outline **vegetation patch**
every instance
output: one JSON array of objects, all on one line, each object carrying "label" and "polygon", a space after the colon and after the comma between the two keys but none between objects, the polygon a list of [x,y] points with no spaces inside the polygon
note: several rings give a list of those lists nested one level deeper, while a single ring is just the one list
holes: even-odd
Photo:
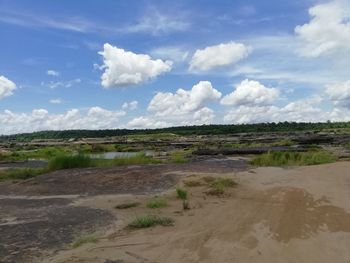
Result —
[{"label": "vegetation patch", "polygon": [[183,200],[187,200],[187,191],[184,189],[178,187],[176,190],[177,196],[179,199]]},{"label": "vegetation patch", "polygon": [[36,169],[32,168],[25,168],[23,169],[12,169],[0,171],[0,183],[1,181],[16,180],[23,180],[35,177],[47,172],[47,169],[39,168]]},{"label": "vegetation patch", "polygon": [[168,206],[167,200],[159,198],[155,198],[151,200],[147,203],[147,207],[153,209],[158,208],[162,208]]},{"label": "vegetation patch", "polygon": [[138,202],[129,202],[127,203],[123,203],[115,206],[115,209],[127,209],[136,207],[140,205],[140,203]]},{"label": "vegetation patch", "polygon": [[170,161],[173,163],[185,163],[189,161],[186,158],[186,152],[182,151],[174,151],[176,152],[172,152],[170,156]]},{"label": "vegetation patch", "polygon": [[174,224],[174,220],[170,218],[166,217],[161,217],[153,215],[143,215],[135,218],[128,226],[131,228],[146,228],[158,225],[165,226],[173,226]]},{"label": "vegetation patch", "polygon": [[84,168],[93,166],[92,160],[90,157],[83,155],[59,155],[49,161],[49,170],[53,171],[56,170],[66,169],[77,168]]},{"label": "vegetation patch", "polygon": [[95,236],[91,235],[85,235],[87,236],[83,236],[79,238],[75,241],[72,243],[72,247],[75,248],[77,248],[85,244],[90,243],[97,243],[98,241],[98,240]]},{"label": "vegetation patch", "polygon": [[288,166],[309,165],[315,165],[328,163],[335,162],[338,158],[331,153],[326,151],[312,151],[308,152],[271,152],[257,156],[251,161],[251,164],[258,166]]},{"label": "vegetation patch", "polygon": [[111,160],[103,159],[97,159],[93,160],[93,166],[100,167],[111,167],[116,166],[131,165],[152,164],[156,164],[162,162],[159,160],[157,160],[151,157],[144,154],[139,154],[135,156],[116,158]]}]

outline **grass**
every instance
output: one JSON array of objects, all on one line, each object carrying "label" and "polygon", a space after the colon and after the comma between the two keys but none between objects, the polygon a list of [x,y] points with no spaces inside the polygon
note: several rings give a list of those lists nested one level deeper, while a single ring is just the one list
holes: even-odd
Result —
[{"label": "grass", "polygon": [[136,202],[130,202],[121,204],[115,206],[116,209],[127,209],[136,207],[140,205],[140,203]]},{"label": "grass", "polygon": [[170,154],[170,162],[175,163],[185,163],[189,161],[186,158],[186,153],[183,151],[175,151]]},{"label": "grass", "polygon": [[1,171],[0,172],[0,183],[1,181],[16,180],[23,180],[35,177],[44,173],[47,172],[47,169],[41,168],[33,169],[35,168],[25,168],[23,169],[12,169]]},{"label": "grass", "polygon": [[232,188],[236,186],[237,186],[237,184],[233,179],[229,178],[213,178],[213,176],[209,183],[210,190],[206,191],[206,193],[210,195],[214,195],[219,196],[225,194],[225,193],[228,188]]},{"label": "grass", "polygon": [[172,226],[174,223],[173,219],[165,217],[161,217],[153,215],[143,215],[137,217],[131,222],[127,225],[131,228],[146,228],[158,225],[165,226]]},{"label": "grass", "polygon": [[162,162],[144,154],[139,154],[135,156],[116,158],[111,160],[103,159],[97,159],[93,160],[93,166],[100,167],[111,167],[115,166],[132,165],[150,164],[154,164]]},{"label": "grass", "polygon": [[335,162],[337,159],[333,154],[326,151],[311,151],[309,152],[271,152],[257,156],[251,160],[251,164],[258,166],[288,166],[309,165],[314,165]]},{"label": "grass", "polygon": [[87,236],[83,236],[79,238],[75,241],[72,243],[72,247],[75,248],[77,248],[85,244],[90,243],[97,243],[98,241],[98,240],[95,236],[89,235],[85,235]]},{"label": "grass", "polygon": [[78,154],[80,155],[61,155],[57,156],[49,161],[49,170],[53,171],[54,170],[68,169],[75,168],[84,168],[93,166],[92,160],[89,156],[82,155]]},{"label": "grass", "polygon": [[147,203],[147,207],[153,209],[158,208],[162,208],[168,206],[167,200],[163,199],[156,198],[151,200]]},{"label": "grass", "polygon": [[196,187],[201,186],[204,184],[200,181],[196,180],[187,180],[183,181],[183,182],[186,187]]},{"label": "grass", "polygon": [[184,189],[178,187],[176,190],[177,196],[179,199],[183,200],[187,200],[187,191]]}]

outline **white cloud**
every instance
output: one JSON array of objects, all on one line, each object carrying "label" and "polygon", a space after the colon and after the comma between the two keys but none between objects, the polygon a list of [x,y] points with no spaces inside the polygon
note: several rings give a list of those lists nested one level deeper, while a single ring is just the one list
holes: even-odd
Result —
[{"label": "white cloud", "polygon": [[162,59],[168,59],[172,61],[180,62],[184,61],[188,58],[189,52],[184,50],[180,47],[173,46],[169,46],[167,47],[163,47],[157,48],[152,50],[151,53],[153,56],[158,57]]},{"label": "white cloud", "polygon": [[315,57],[332,52],[343,50],[350,50],[350,6],[348,1],[336,0],[330,2],[317,5],[309,9],[309,13],[312,18],[310,22],[301,26],[297,26],[295,29],[296,34],[298,35],[305,44],[301,51],[304,56]]},{"label": "white cloud", "polygon": [[244,44],[233,42],[211,46],[207,47],[201,50],[199,49],[195,52],[190,62],[190,70],[196,70],[205,71],[210,70],[217,67],[225,66],[234,64],[248,56],[251,51],[251,48],[244,45]]},{"label": "white cloud", "polygon": [[78,84],[82,82],[82,80],[78,78],[76,79],[75,79],[67,81],[56,81],[42,82],[41,85],[44,86],[45,86],[51,89],[62,88],[69,88],[76,84]]},{"label": "white cloud", "polygon": [[126,102],[122,105],[122,109],[125,110],[130,109],[128,110],[133,110],[137,109],[138,105],[138,101],[135,100],[130,102]]},{"label": "white cloud", "polygon": [[250,80],[246,79],[236,86],[236,89],[231,93],[223,97],[220,104],[227,105],[269,105],[274,103],[278,99],[279,95],[279,90],[275,88],[268,88],[263,85],[257,81]]},{"label": "white cloud", "polygon": [[221,98],[221,94],[218,90],[214,89],[209,81],[200,81],[199,83],[193,86],[191,90],[178,89],[176,93],[166,92],[158,92],[153,98],[149,104],[148,109],[149,111],[154,112],[156,116],[172,116],[188,114],[196,111],[203,107],[206,102],[212,101],[216,101]]},{"label": "white cloud", "polygon": [[330,100],[334,101],[336,105],[338,105],[348,107],[350,108],[350,80],[343,83],[339,83],[331,85],[329,85],[326,87],[326,91],[327,95],[329,95]]},{"label": "white cloud", "polygon": [[328,120],[337,121],[350,121],[350,111],[346,110],[341,111],[337,108],[327,111],[323,109],[319,106],[322,100],[318,96],[291,102],[290,101],[287,105],[280,107],[273,105],[252,105],[254,106],[243,105],[231,109],[224,115],[224,122],[237,124],[248,123],[277,122],[291,121],[298,122],[324,122]]},{"label": "white cloud", "polygon": [[164,121],[161,121],[154,119],[151,117],[140,116],[140,117],[135,118],[128,122],[127,127],[130,128],[146,128],[144,129],[159,128],[167,127],[171,126],[171,124]]},{"label": "white cloud", "polygon": [[111,44],[105,43],[103,51],[98,53],[103,56],[104,63],[103,68],[105,70],[101,78],[102,80],[101,85],[106,88],[119,87],[125,87],[142,83],[155,78],[162,73],[167,72],[171,70],[172,63],[171,61],[153,60],[149,55],[141,54],[137,54],[109,45]]},{"label": "white cloud", "polygon": [[47,70],[47,75],[52,76],[58,76],[61,74],[57,71],[53,70]]},{"label": "white cloud", "polygon": [[172,32],[183,31],[187,30],[190,26],[189,22],[185,21],[184,17],[176,17],[168,15],[162,14],[156,10],[152,10],[149,14],[145,15],[139,22],[133,25],[128,26],[121,29],[123,32],[132,33],[149,33],[156,36]]},{"label": "white cloud", "polygon": [[84,129],[97,129],[116,128],[120,127],[120,118],[125,115],[125,111],[111,111],[98,107],[93,107],[83,112],[77,109],[73,109],[61,114],[51,114],[45,109],[36,109],[29,113],[17,113],[7,110],[0,112],[0,125],[2,134],[8,134],[46,130]]},{"label": "white cloud", "polygon": [[10,80],[3,76],[0,76],[0,99],[4,99],[2,98],[13,95],[13,92],[16,88],[16,84]]},{"label": "white cloud", "polygon": [[193,120],[190,121],[185,124],[189,125],[195,125],[210,124],[212,123],[214,118],[215,118],[215,115],[213,110],[207,107],[205,107],[197,111],[193,114]]},{"label": "white cloud", "polygon": [[62,102],[63,101],[59,98],[54,98],[56,99],[51,99],[50,102],[52,104],[61,104]]}]

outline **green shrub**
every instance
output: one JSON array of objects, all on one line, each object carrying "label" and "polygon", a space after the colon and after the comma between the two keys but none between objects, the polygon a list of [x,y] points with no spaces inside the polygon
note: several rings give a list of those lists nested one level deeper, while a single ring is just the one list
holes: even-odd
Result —
[{"label": "green shrub", "polygon": [[183,200],[187,200],[187,191],[181,188],[178,188],[176,189],[177,197]]},{"label": "green shrub", "polygon": [[156,198],[151,200],[147,203],[147,207],[153,209],[158,208],[162,208],[167,206],[168,205],[167,200],[163,199],[160,199]]},{"label": "green shrub", "polygon": [[271,152],[257,156],[250,163],[257,166],[285,166],[306,165],[315,165],[319,164],[330,163],[335,161],[338,159],[334,155],[328,152],[324,151],[312,151],[308,152]]},{"label": "green shrub", "polygon": [[231,188],[236,186],[237,184],[233,179],[229,178],[216,178],[209,183],[210,188],[206,193],[210,195],[223,195],[225,192],[227,188]]},{"label": "green shrub", "polygon": [[139,216],[134,219],[128,226],[131,228],[146,228],[151,227],[156,225],[167,226],[172,226],[174,223],[173,219],[165,217],[160,217],[153,215],[142,215],[144,216]]}]

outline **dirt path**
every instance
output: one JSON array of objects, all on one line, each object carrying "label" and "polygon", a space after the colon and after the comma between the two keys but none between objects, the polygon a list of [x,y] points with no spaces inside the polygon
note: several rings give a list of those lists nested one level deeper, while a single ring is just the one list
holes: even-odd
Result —
[{"label": "dirt path", "polygon": [[[239,173],[223,173],[210,175],[231,177],[239,182],[239,186],[229,191],[225,197],[215,197],[204,195],[207,186],[189,188],[191,209],[185,212],[181,211],[181,202],[175,198],[173,190],[164,195],[170,206],[151,212],[159,215],[172,217],[175,221],[175,227],[157,227],[140,230],[121,230],[107,236],[97,244],[88,244],[77,249],[66,251],[43,261],[53,263],[66,263],[70,262],[91,263],[175,262],[263,262],[327,263],[331,262],[350,263],[350,161],[332,164],[288,169],[276,168],[261,168]],[[141,203],[141,207],[118,213],[121,227],[137,215],[150,212],[144,205],[149,197],[141,196],[119,196],[113,195],[87,198],[79,201],[79,205],[108,210],[113,214],[117,213],[113,206],[121,202],[135,200]],[[197,180],[201,175],[191,177]]]}]

